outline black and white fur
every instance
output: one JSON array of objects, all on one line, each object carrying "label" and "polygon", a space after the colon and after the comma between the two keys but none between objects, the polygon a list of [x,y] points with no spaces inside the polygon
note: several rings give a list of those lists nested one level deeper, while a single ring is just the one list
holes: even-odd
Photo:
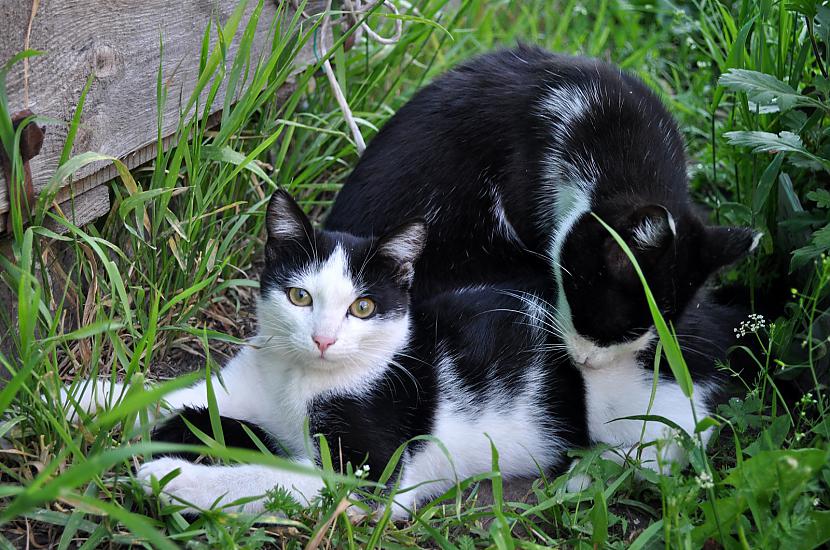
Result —
[{"label": "black and white fur", "polygon": [[[616,230],[633,250],[665,318],[676,326],[694,380],[697,417],[707,416],[719,380],[714,363],[723,359],[742,312],[711,303],[702,287],[712,273],[744,256],[756,246],[761,235],[745,228],[707,226],[700,220],[689,197],[683,142],[673,119],[656,95],[637,78],[599,60],[550,54],[538,48],[520,47],[481,56],[447,73],[416,94],[375,137],[338,196],[326,224],[329,229],[363,233],[383,230],[406,216],[422,216],[430,222],[425,254],[417,262],[413,296],[416,301],[448,287],[526,280],[530,289],[537,275],[547,273],[546,288],[557,295],[549,312],[572,361],[581,369],[585,382],[590,438],[628,450],[640,443],[641,422],[611,420],[646,412],[652,381],[651,372],[656,338],[643,290],[628,257],[591,213],[596,214]],[[668,369],[662,372],[652,414],[669,418],[692,434],[695,416]],[[650,422],[644,441],[652,441],[666,431],[662,425]],[[681,458],[676,447],[667,458]]]},{"label": "black and white fur", "polygon": [[[337,471],[347,461],[356,466],[367,463],[372,479],[380,475],[396,449],[414,437],[428,435],[440,441],[450,456],[433,439],[410,443],[394,480],[403,488],[416,488],[396,495],[395,517],[403,517],[418,503],[442,493],[456,481],[491,470],[491,440],[500,453],[500,469],[503,477],[530,477],[565,465],[565,451],[587,445],[582,384],[578,371],[557,350],[558,337],[550,331],[543,295],[509,292],[510,285],[465,287],[437,294],[410,308],[408,297],[413,265],[421,251],[427,230],[421,221],[401,225],[377,239],[313,230],[305,215],[286,193],[277,191],[268,207],[266,265],[262,276],[258,337],[221,371],[222,384],[213,383],[227,441],[245,445],[242,424],[252,428],[276,450],[283,448],[298,462],[311,466],[319,465],[316,447],[310,456],[303,433],[304,420],[309,417],[310,433],[326,435]],[[301,502],[311,500],[323,486],[320,476],[296,474],[260,465],[219,466],[198,464],[181,457],[164,457],[142,464],[137,475],[141,480],[160,479],[177,468],[181,472],[164,487],[165,492],[192,505],[191,511],[264,494],[278,484],[290,490]],[[198,443],[183,419],[210,433],[205,382],[167,396],[168,406],[177,414],[154,431],[155,440]],[[349,315],[349,305],[361,296],[373,299],[377,313],[366,320]],[[312,306],[295,306],[286,295],[291,287],[304,288],[313,298]],[[81,407],[92,411],[108,392],[99,386],[97,395],[81,395]],[[255,513],[264,510],[262,497],[244,504],[242,510]],[[321,352],[313,338],[322,334],[336,341]]]}]

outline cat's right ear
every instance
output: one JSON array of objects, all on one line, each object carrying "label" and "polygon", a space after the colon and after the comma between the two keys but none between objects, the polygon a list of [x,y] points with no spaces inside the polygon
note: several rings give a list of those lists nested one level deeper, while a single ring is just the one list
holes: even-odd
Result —
[{"label": "cat's right ear", "polygon": [[290,242],[307,242],[311,240],[313,235],[313,229],[309,219],[287,191],[278,188],[273,194],[267,207],[265,224],[267,229],[268,243],[272,245],[286,244]]},{"label": "cat's right ear", "polygon": [[398,266],[397,275],[400,282],[410,286],[414,276],[414,264],[420,256],[425,246],[428,228],[426,222],[421,219],[413,219],[402,224],[379,238],[376,246],[377,254],[382,257],[391,260]]}]

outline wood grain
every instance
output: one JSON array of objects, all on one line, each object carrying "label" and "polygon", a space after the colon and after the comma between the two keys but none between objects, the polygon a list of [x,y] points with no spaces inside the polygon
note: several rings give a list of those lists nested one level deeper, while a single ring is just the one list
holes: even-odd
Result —
[{"label": "wood grain", "polygon": [[[200,49],[204,31],[209,22],[225,24],[239,2],[233,0],[42,0],[32,26],[30,48],[47,52],[29,60],[28,82],[29,104],[25,105],[23,63],[18,63],[7,77],[7,87],[12,113],[27,107],[37,114],[56,121],[47,125],[43,151],[30,162],[36,192],[45,186],[57,167],[70,123],[87,79],[94,74],[71,154],[94,151],[122,159],[131,168],[152,159],[158,134],[156,88],[159,63],[167,92],[161,127],[162,136],[169,136],[175,132],[181,110],[194,89],[197,80]],[[23,49],[32,1],[4,2],[0,22],[0,64]],[[71,189],[77,196],[115,177],[114,169],[109,163],[94,163],[78,171]],[[270,45],[270,28],[277,11],[276,0],[265,0],[257,28],[254,50],[256,56]],[[0,175],[0,216],[9,209],[4,182]],[[301,68],[315,57],[309,44],[298,59],[297,66]],[[250,0],[237,32],[239,37],[257,2]],[[211,110],[218,111],[225,94],[223,85]],[[69,200],[71,191],[67,187],[58,197],[58,202]],[[229,59],[235,54],[238,45],[235,39],[229,47]],[[317,13],[321,4],[317,3],[307,13]],[[163,56],[159,47],[160,39],[163,43]]]}]

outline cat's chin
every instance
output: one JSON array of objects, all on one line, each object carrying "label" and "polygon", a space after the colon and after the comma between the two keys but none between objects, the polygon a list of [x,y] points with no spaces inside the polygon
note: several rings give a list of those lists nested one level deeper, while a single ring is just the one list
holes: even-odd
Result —
[{"label": "cat's chin", "polygon": [[650,329],[639,337],[630,341],[604,346],[600,346],[589,339],[577,333],[565,335],[565,341],[569,355],[576,365],[582,368],[599,369],[614,365],[636,356],[647,348],[654,337],[653,329]]},{"label": "cat's chin", "polygon": [[305,362],[304,366],[308,369],[319,372],[332,373],[349,371],[372,370],[372,365],[362,365],[360,361],[350,357],[322,357],[317,355],[308,358]]}]

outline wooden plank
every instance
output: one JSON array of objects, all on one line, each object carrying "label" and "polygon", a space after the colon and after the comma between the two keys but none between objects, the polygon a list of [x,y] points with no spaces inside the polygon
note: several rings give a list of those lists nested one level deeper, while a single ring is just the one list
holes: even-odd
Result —
[{"label": "wooden plank", "polygon": [[[239,2],[234,0],[90,0],[42,0],[33,21],[29,47],[48,53],[29,59],[27,103],[22,62],[17,64],[7,77],[11,112],[28,107],[35,113],[64,123],[49,125],[41,153],[30,162],[36,192],[46,185],[57,166],[71,120],[83,88],[90,74],[94,75],[71,154],[94,151],[122,159],[132,168],[153,158],[157,136],[156,81],[160,62],[163,80],[168,91],[163,113],[162,136],[169,136],[175,132],[181,110],[194,89],[198,74],[199,54],[204,31],[209,23],[225,24]],[[0,20],[0,63],[24,49],[32,2],[5,2]],[[94,163],[76,173],[73,189],[80,194],[112,178],[115,171],[109,163]],[[265,0],[257,28],[254,51],[256,56],[270,46],[269,30],[277,11],[277,0]],[[299,57],[297,66],[301,68],[315,58],[310,43]],[[4,180],[0,177],[0,214],[9,209]],[[239,37],[256,4],[256,0],[250,0],[237,33]],[[224,98],[224,84],[212,109],[218,111]],[[306,13],[319,13],[321,3],[315,3]],[[236,39],[229,48],[229,60],[236,53]],[[159,49],[159,39],[164,42],[163,57]],[[68,197],[64,190],[57,201]]]},{"label": "wooden plank", "polygon": [[[59,204],[59,209],[67,220],[80,227],[108,213],[110,207],[109,188],[104,184],[74,195]],[[58,233],[65,233],[65,226],[48,218],[43,224],[48,228]],[[73,194],[66,188],[71,196]]]}]

